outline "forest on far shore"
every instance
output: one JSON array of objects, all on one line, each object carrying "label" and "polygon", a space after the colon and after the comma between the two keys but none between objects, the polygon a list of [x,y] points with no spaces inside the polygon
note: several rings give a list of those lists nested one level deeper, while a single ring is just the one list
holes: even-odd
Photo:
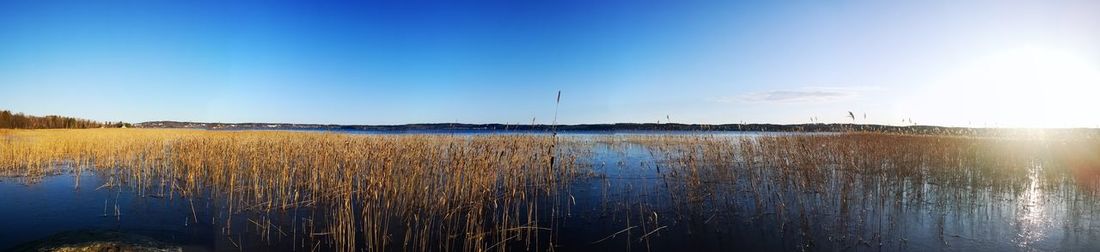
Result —
[{"label": "forest on far shore", "polygon": [[6,110],[0,110],[0,129],[46,129],[69,128],[96,128],[111,127],[115,128],[126,127],[130,127],[130,124],[122,122],[100,122],[91,120],[76,118],[51,115],[45,116],[37,116],[27,115],[20,113],[16,113]]}]

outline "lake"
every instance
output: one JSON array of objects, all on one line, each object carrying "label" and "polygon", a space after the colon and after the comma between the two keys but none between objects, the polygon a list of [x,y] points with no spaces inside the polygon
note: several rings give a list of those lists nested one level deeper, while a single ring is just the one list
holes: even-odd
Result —
[{"label": "lake", "polygon": [[[1009,140],[954,140],[928,137],[819,134],[751,133],[714,134],[694,132],[620,132],[613,134],[595,132],[560,134],[560,147],[581,153],[575,163],[584,173],[513,208],[536,225],[519,225],[534,234],[490,243],[488,249],[592,251],[882,250],[893,251],[960,250],[964,251],[1057,250],[1100,250],[1100,226],[1096,225],[1095,177],[1083,177],[1060,159],[1061,147],[1041,146],[1025,155],[1006,158],[993,150],[1016,143]],[[218,191],[193,192],[188,198],[166,186],[175,182],[155,180],[154,186],[123,186],[128,183],[112,170],[75,168],[73,164],[58,163],[60,173],[38,178],[14,177],[0,178],[0,194],[4,203],[0,208],[0,248],[30,249],[47,245],[102,240],[114,240],[189,251],[258,250],[333,250],[341,248],[324,238],[330,232],[304,229],[337,214],[333,209],[308,205],[276,210],[242,210]],[[400,235],[414,228],[394,212],[392,226],[382,229],[396,245],[385,250],[408,250]],[[423,242],[454,243],[446,246],[461,251],[470,241],[441,240],[437,237]],[[874,148],[883,142],[898,143],[897,150],[881,151]],[[356,236],[359,244],[368,244],[369,234]],[[479,137],[483,132],[463,132],[460,137]],[[368,209],[370,203],[357,203],[351,209]],[[953,151],[931,152],[931,148],[943,147]],[[437,228],[453,228],[445,220]],[[351,225],[365,226],[364,219]],[[349,132],[372,135],[378,132]]]}]

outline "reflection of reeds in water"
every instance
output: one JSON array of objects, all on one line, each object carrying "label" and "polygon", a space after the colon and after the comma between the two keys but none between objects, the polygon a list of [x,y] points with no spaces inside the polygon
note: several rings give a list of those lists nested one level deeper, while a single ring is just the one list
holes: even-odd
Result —
[{"label": "reflection of reeds in water", "polygon": [[[56,172],[58,162],[68,162],[86,167],[111,180],[111,184],[128,185],[141,195],[176,195],[189,198],[205,195],[223,198],[230,215],[223,221],[227,233],[233,229],[233,213],[259,213],[274,216],[301,208],[309,208],[328,213],[290,227],[275,227],[267,217],[247,220],[259,230],[287,236],[302,235],[315,238],[300,243],[306,250],[323,244],[343,250],[381,250],[388,247],[412,250],[492,250],[526,244],[535,249],[548,234],[547,227],[552,223],[539,223],[538,211],[550,211],[558,206],[541,205],[537,198],[557,191],[579,171],[574,165],[577,156],[565,144],[546,152],[554,141],[548,136],[484,136],[398,135],[378,136],[285,132],[224,132],[181,130],[49,130],[45,131],[4,131],[17,139],[0,141],[0,172],[32,180]],[[555,155],[554,166],[549,166],[551,155]]]},{"label": "reflection of reeds in water", "polygon": [[[822,245],[823,239],[844,249],[853,246],[883,247],[885,243],[896,245],[905,235],[891,232],[904,232],[907,212],[920,212],[933,216],[942,239],[959,234],[943,233],[947,225],[982,226],[978,222],[1001,218],[1033,218],[1051,205],[1061,205],[1069,219],[1095,213],[1096,182],[1100,176],[1089,176],[1090,172],[1100,174],[1097,143],[1088,139],[988,138],[898,135],[867,133],[810,135],[803,134],[744,137],[688,136],[615,136],[595,141],[606,144],[631,144],[643,146],[656,158],[673,205],[684,207],[675,211],[683,215],[700,216],[708,220],[742,218],[775,223],[778,233],[797,236],[804,246]],[[1035,228],[1019,227],[1021,236],[1031,235]],[[1017,220],[1017,225],[1036,224],[1033,220]],[[1016,212],[1016,216],[998,216],[1004,212]],[[1071,199],[1063,202],[1051,202],[1050,198]],[[1078,225],[1075,221],[1065,220],[1064,225]]]}]

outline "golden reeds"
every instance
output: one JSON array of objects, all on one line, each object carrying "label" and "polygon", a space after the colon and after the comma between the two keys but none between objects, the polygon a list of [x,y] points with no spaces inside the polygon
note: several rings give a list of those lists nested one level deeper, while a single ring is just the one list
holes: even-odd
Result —
[{"label": "golden reeds", "polygon": [[[227,234],[244,228],[274,239],[295,239],[294,244],[304,250],[322,246],[342,250],[449,250],[480,251],[519,248],[551,250],[558,219],[569,215],[569,207],[577,202],[568,192],[571,181],[593,175],[609,184],[615,172],[585,169],[586,159],[596,149],[624,152],[646,150],[651,160],[636,166],[622,162],[612,165],[621,169],[653,169],[652,178],[638,178],[621,186],[628,192],[603,199],[615,222],[623,225],[601,237],[592,237],[592,243],[607,243],[625,236],[628,247],[635,243],[648,249],[651,241],[682,227],[675,225],[695,216],[702,225],[730,225],[735,217],[776,224],[779,232],[792,232],[805,241],[821,240],[811,229],[825,227],[836,231],[826,240],[844,244],[882,244],[891,227],[903,225],[899,212],[924,211],[938,217],[941,228],[948,213],[982,215],[1003,206],[993,204],[1039,190],[1065,198],[1069,218],[1084,218],[1098,207],[1095,198],[1100,195],[1100,143],[1091,138],[977,137],[931,136],[866,133],[811,134],[776,134],[742,137],[703,135],[645,135],[578,137],[547,135],[362,135],[271,131],[221,131],[126,129],[88,130],[0,130],[0,175],[19,177],[27,181],[69,171],[93,171],[107,179],[108,185],[132,188],[137,194],[164,197],[184,197],[193,206],[194,198],[213,197],[227,214],[219,220]],[[294,213],[291,224],[272,219]],[[193,222],[203,218],[192,210]],[[233,223],[247,223],[247,227],[234,227]]]},{"label": "golden reeds", "polygon": [[[659,180],[659,184],[633,183],[625,188],[656,187],[657,194],[668,194],[666,198],[643,197],[649,191],[622,199],[632,210],[655,209],[664,213],[658,222],[656,218],[649,224],[653,229],[694,218],[723,223],[716,226],[737,225],[744,219],[774,224],[779,236],[795,233],[807,245],[839,244],[837,248],[859,245],[888,243],[891,230],[897,230],[907,211],[927,212],[939,218],[941,234],[943,219],[949,215],[988,215],[1000,211],[1018,211],[1012,208],[1023,204],[1022,195],[1074,199],[1068,202],[1054,201],[1047,203],[1064,205],[1068,216],[1079,216],[1100,208],[1094,201],[1100,190],[1100,142],[1071,135],[1041,138],[1024,136],[980,137],[934,136],[869,133],[769,134],[744,137],[705,135],[637,135],[597,137],[593,142],[616,149],[638,146],[650,151]],[[980,221],[987,218],[954,219],[956,225],[964,221]],[[631,221],[645,224],[644,213]],[[831,230],[827,236],[815,234],[815,230]]]},{"label": "golden reeds", "polygon": [[[504,250],[506,244],[518,241],[536,241],[548,235],[536,212],[554,208],[537,201],[538,197],[554,193],[578,173],[577,154],[566,147],[554,147],[554,138],[539,136],[352,135],[342,134],[262,131],[230,132],[183,130],[99,129],[79,130],[2,131],[0,138],[0,173],[29,180],[62,172],[67,167],[76,170],[88,169],[108,178],[111,184],[128,186],[141,195],[173,195],[191,198],[206,195],[221,199],[228,214],[224,221],[226,234],[233,231],[233,216],[242,213],[275,215],[300,208],[308,208],[326,212],[317,220],[301,223],[313,237],[333,248],[344,250],[382,250],[395,247],[410,250],[448,250],[456,248],[469,251]],[[267,233],[273,232],[271,223],[262,218],[248,221]],[[302,241],[302,249],[308,249],[315,241]]]}]

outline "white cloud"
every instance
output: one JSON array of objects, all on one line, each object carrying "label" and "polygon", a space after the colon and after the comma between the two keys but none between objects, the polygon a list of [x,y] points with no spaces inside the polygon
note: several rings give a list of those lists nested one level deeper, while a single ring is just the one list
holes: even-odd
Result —
[{"label": "white cloud", "polygon": [[711,100],[713,101],[723,103],[745,102],[750,103],[824,103],[840,101],[850,99],[858,96],[860,89],[850,88],[802,88],[804,89],[786,90],[774,90],[748,93],[743,95],[731,97],[720,97]]}]

